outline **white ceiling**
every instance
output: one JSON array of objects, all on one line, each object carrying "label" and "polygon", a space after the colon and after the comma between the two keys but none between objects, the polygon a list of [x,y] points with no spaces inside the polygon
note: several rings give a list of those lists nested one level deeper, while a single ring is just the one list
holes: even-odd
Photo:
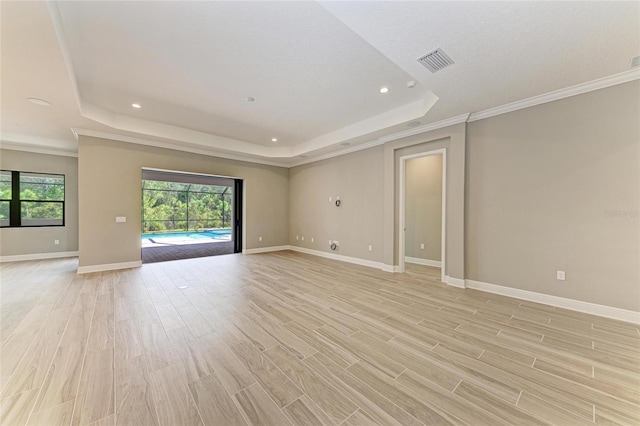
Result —
[{"label": "white ceiling", "polygon": [[[1,122],[2,141],[73,152],[78,145],[71,128],[83,133],[108,134],[130,142],[154,144],[194,151],[233,154],[291,165],[301,155],[325,154],[345,148],[340,143],[363,144],[405,129],[407,122],[418,120],[423,125],[467,113],[476,112],[540,94],[627,71],[633,56],[640,55],[640,2],[113,2],[1,2],[2,63]],[[415,60],[435,47],[441,47],[456,63],[433,75]],[[52,107],[42,107],[26,102],[28,96],[52,101]],[[419,82],[413,90],[405,86],[410,79]],[[385,85],[392,90],[384,96],[377,91]],[[130,106],[135,101],[143,106],[138,111]]]}]

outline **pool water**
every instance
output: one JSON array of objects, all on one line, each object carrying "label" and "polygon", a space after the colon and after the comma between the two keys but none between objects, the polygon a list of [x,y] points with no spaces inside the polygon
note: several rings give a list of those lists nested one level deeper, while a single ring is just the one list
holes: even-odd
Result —
[{"label": "pool water", "polygon": [[153,233],[141,234],[143,246],[146,246],[156,244],[187,244],[222,241],[229,241],[231,238],[231,229],[219,229],[217,230],[197,231],[185,232]]}]

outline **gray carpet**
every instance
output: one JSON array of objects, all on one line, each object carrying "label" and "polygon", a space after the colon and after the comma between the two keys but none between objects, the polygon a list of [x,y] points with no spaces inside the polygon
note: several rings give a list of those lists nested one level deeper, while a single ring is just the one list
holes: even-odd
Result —
[{"label": "gray carpet", "polygon": [[223,242],[175,245],[170,245],[159,247],[148,247],[142,248],[142,263],[152,263],[165,261],[204,257],[227,254],[232,254],[234,251],[234,245],[233,241],[227,241]]}]

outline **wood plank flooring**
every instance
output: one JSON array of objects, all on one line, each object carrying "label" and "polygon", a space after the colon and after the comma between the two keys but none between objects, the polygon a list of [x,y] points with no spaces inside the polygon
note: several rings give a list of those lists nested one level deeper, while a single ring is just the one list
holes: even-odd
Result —
[{"label": "wood plank flooring", "polygon": [[640,424],[640,331],[636,325],[476,291],[453,288],[439,283],[439,269],[413,265],[402,275],[286,251],[260,255],[233,255],[151,264],[138,269],[76,275],[77,259],[7,263],[0,265],[1,291],[0,376],[0,422],[4,425],[405,425],[456,424],[479,425],[522,424]]}]

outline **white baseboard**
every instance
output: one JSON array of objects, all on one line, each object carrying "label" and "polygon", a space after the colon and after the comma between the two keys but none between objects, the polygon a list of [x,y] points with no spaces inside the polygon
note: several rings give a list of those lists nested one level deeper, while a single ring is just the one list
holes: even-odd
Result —
[{"label": "white baseboard", "polygon": [[277,246],[265,247],[261,248],[247,249],[243,250],[243,254],[253,254],[270,252],[281,251],[290,249],[290,246],[286,245],[282,245],[284,246]]},{"label": "white baseboard", "polygon": [[76,257],[79,255],[78,251],[72,251],[68,252],[59,252],[41,253],[21,255],[0,256],[0,263],[9,262],[20,261],[37,260],[48,259],[61,258]]},{"label": "white baseboard", "polygon": [[386,265],[381,262],[379,262],[363,259],[332,253],[329,253],[311,249],[295,246],[288,246],[289,251],[290,250],[317,256],[364,266],[380,269],[384,271],[388,271],[389,265]]},{"label": "white baseboard", "polygon": [[445,283],[448,285],[459,288],[463,288],[464,289],[466,287],[465,282],[465,280],[463,279],[456,278],[445,275]]},{"label": "white baseboard", "polygon": [[405,262],[408,263],[423,265],[435,267],[441,267],[441,261],[425,259],[405,256]]},{"label": "white baseboard", "polygon": [[590,314],[633,323],[640,324],[640,312],[587,302],[539,293],[492,284],[471,280],[466,280],[466,287],[469,288],[516,298],[563,308]]},{"label": "white baseboard", "polygon": [[92,265],[88,266],[78,267],[77,274],[81,274],[88,273],[115,270],[133,268],[142,267],[142,260],[139,261],[135,261],[118,263],[108,264]]}]

